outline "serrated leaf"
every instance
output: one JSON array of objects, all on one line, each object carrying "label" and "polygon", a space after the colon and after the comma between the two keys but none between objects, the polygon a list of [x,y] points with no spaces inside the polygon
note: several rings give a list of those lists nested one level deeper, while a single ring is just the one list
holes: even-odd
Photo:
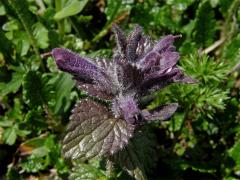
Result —
[{"label": "serrated leaf", "polygon": [[183,125],[185,114],[183,113],[178,113],[180,114],[175,114],[173,118],[171,119],[169,129],[174,132],[177,131],[179,131]]},{"label": "serrated leaf", "polygon": [[201,3],[199,8],[197,12],[196,18],[195,31],[195,37],[194,35],[195,40],[200,46],[205,47],[210,45],[213,41],[215,36],[217,24],[216,25],[215,15],[213,9],[212,9],[210,4],[209,1],[203,1],[203,3]]},{"label": "serrated leaf", "polygon": [[71,75],[70,75],[66,73],[60,73],[56,78],[52,79],[54,85],[55,93],[55,94],[57,98],[55,103],[54,104],[54,113],[56,114],[65,113],[69,108],[71,104],[71,99],[70,101],[71,96],[71,92],[75,84],[73,80],[72,79]]},{"label": "serrated leaf", "polygon": [[238,142],[235,142],[234,146],[229,150],[229,154],[231,158],[232,157],[236,164],[239,169],[240,167],[240,141],[236,141]]},{"label": "serrated leaf", "polygon": [[65,157],[73,159],[86,158],[90,159],[96,156],[105,156],[116,153],[117,151],[121,149],[128,144],[129,139],[132,137],[135,127],[135,126],[129,124],[124,120],[115,118],[110,114],[108,109],[104,106],[90,99],[86,99],[79,102],[73,110],[70,119],[71,120],[67,129],[67,133],[63,141],[63,153]]},{"label": "serrated leaf", "polygon": [[237,35],[237,36],[232,39],[233,40],[228,43],[227,43],[222,52],[223,52],[223,59],[227,61],[231,66],[233,66],[237,63],[239,62],[240,52],[240,34]]},{"label": "serrated leaf", "polygon": [[25,119],[24,120],[26,123],[31,125],[31,128],[35,133],[43,131],[47,129],[48,127],[48,121],[47,123],[46,118],[42,109],[38,110],[29,110],[25,116]]},{"label": "serrated leaf", "polygon": [[42,157],[38,157],[36,156],[32,155],[26,158],[28,159],[24,161],[19,164],[23,170],[29,173],[35,173],[41,170],[43,170],[47,168],[49,166],[50,162],[50,158],[48,156]]},{"label": "serrated leaf", "polygon": [[3,138],[6,143],[6,144],[13,145],[15,142],[17,138],[16,128],[12,127],[11,127],[9,128],[8,128],[4,131]]},{"label": "serrated leaf", "polygon": [[67,17],[75,15],[82,11],[86,4],[87,4],[88,0],[70,0],[65,6],[65,7],[54,15],[54,19],[57,20],[59,20]]},{"label": "serrated leaf", "polygon": [[34,38],[35,38],[38,45],[41,49],[44,49],[48,47],[49,45],[48,30],[44,25],[39,22],[33,25],[33,32]]},{"label": "serrated leaf", "polygon": [[13,125],[14,123],[15,122],[21,122],[23,119],[22,110],[22,106],[21,101],[17,98],[14,99],[14,104],[12,108],[4,114],[3,120],[12,122]]},{"label": "serrated leaf", "polygon": [[74,162],[74,166],[71,173],[70,172],[69,180],[90,180],[103,179],[107,179],[107,177],[101,169],[100,170],[99,163],[88,163],[88,164],[80,162],[76,162],[75,164]]},{"label": "serrated leaf", "polygon": [[140,130],[135,134],[134,138],[131,139],[128,145],[128,146],[111,157],[114,162],[118,164],[124,169],[132,176],[136,179],[146,179],[146,174],[144,173],[151,171],[153,167],[154,167],[158,157],[157,158],[157,153],[155,149],[156,143],[155,139],[152,133],[150,132],[145,128],[145,129]]},{"label": "serrated leaf", "polygon": [[54,90],[53,92],[53,87],[47,82],[49,82],[47,76],[39,75],[41,74],[34,71],[30,71],[24,76],[23,91],[24,97],[29,106],[38,106],[50,103],[53,98]]},{"label": "serrated leaf", "polygon": [[14,72],[12,76],[12,78],[10,82],[6,83],[1,82],[0,85],[0,96],[5,96],[10,93],[16,93],[20,87],[23,81],[23,77],[24,73],[20,72]]}]

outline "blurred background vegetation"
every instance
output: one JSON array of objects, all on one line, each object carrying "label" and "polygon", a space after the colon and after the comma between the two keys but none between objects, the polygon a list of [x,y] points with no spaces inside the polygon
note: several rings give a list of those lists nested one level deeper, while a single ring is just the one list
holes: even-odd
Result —
[{"label": "blurred background vegetation", "polygon": [[[239,63],[240,51],[240,0],[234,0],[69,0],[0,0],[0,179],[16,180],[21,179],[108,179],[104,159],[97,159],[86,162],[67,162],[61,156],[61,142],[71,109],[76,101],[85,95],[77,90],[71,76],[57,70],[54,60],[50,57],[46,58],[41,55],[56,47],[65,47],[84,55],[110,58],[115,45],[111,31],[112,24],[117,23],[128,33],[137,23],[143,27],[145,34],[152,36],[156,40],[167,34],[182,34],[182,38],[175,43],[181,54],[180,66],[186,73],[199,81],[194,85],[172,85],[157,93],[154,101],[150,103],[148,107],[153,107],[166,102],[179,102],[180,106],[175,115],[168,121],[150,123],[149,127],[151,131],[148,145],[141,142],[137,146],[145,152],[139,157],[138,162],[142,163],[148,179],[240,179],[240,106],[239,102],[240,90],[240,67]],[[116,168],[110,179],[132,179],[123,168]]]}]

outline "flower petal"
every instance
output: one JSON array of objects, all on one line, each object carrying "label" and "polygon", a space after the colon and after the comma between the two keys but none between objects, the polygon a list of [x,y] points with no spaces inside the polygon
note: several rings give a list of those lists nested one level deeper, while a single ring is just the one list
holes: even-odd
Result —
[{"label": "flower petal", "polygon": [[137,25],[134,30],[130,35],[128,38],[128,43],[126,49],[126,56],[127,62],[135,62],[135,61],[137,57],[136,50],[138,46],[138,42],[140,41],[142,34],[142,29],[141,27]]},{"label": "flower petal", "polygon": [[120,28],[115,23],[112,27],[112,31],[114,32],[117,45],[117,54],[120,54],[121,57],[125,55],[126,51],[125,52],[127,44],[127,40],[124,34]]},{"label": "flower petal", "polygon": [[101,81],[101,79],[104,79],[104,73],[102,70],[92,63],[86,58],[80,57],[78,54],[74,53],[67,49],[61,48],[56,48],[52,50],[52,55],[56,61],[56,63],[59,69],[63,71],[68,72],[72,74],[80,80],[80,79],[85,82],[92,82],[93,80],[97,80]]},{"label": "flower petal", "polygon": [[142,114],[146,121],[161,120],[165,120],[169,118],[174,114],[178,107],[178,103],[170,103],[172,104],[168,104],[160,106],[154,109],[149,111],[148,110],[144,110],[143,109]]},{"label": "flower petal", "polygon": [[163,38],[154,46],[153,50],[158,51],[160,53],[167,50],[170,46],[171,47],[175,39],[179,38],[182,36],[180,35],[174,35],[176,36],[172,35],[167,35],[169,36],[166,36]]},{"label": "flower petal", "polygon": [[176,65],[180,57],[178,52],[167,51],[163,53],[162,52],[161,57],[159,61],[160,65],[159,65],[161,70],[172,67]]},{"label": "flower petal", "polygon": [[184,75],[184,74],[179,68],[175,67],[174,68],[170,68],[166,69],[163,71],[155,72],[151,74],[144,78],[144,80],[141,85],[141,89],[143,92],[147,90],[150,92],[152,92],[161,89],[170,84],[175,82],[178,83],[188,83],[193,84],[191,83],[196,83],[197,81],[189,77]]}]

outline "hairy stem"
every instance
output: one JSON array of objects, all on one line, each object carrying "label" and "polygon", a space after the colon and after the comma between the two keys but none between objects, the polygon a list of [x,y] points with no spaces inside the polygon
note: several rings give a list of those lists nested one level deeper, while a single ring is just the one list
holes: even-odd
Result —
[{"label": "hairy stem", "polygon": [[110,159],[107,160],[106,169],[106,173],[109,178],[113,177],[114,164],[113,163]]}]

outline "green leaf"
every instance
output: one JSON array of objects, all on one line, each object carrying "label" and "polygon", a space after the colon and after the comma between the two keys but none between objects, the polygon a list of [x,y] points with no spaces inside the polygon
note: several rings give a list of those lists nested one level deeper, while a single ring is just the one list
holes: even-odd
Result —
[{"label": "green leaf", "polygon": [[44,49],[48,47],[49,45],[48,30],[42,23],[39,22],[33,25],[33,34],[35,39],[36,39],[38,46],[42,49]]},{"label": "green leaf", "polygon": [[60,73],[53,79],[52,80],[54,85],[55,93],[57,98],[54,107],[54,113],[56,114],[65,113],[69,108],[71,104],[71,92],[75,84],[76,83],[72,80],[72,76],[66,73]]},{"label": "green leaf", "polygon": [[28,124],[30,124],[30,127],[32,131],[37,134],[43,131],[48,129],[48,125],[46,119],[45,114],[42,109],[38,110],[29,110],[26,115],[25,118],[25,122]]},{"label": "green leaf", "polygon": [[107,6],[105,10],[105,13],[107,17],[107,19],[109,22],[113,21],[113,20],[118,14],[120,10],[121,12],[122,1],[120,0],[108,0],[107,2]]},{"label": "green leaf", "polygon": [[228,153],[229,153],[230,157],[232,157],[232,158],[235,162],[239,170],[240,170],[240,141],[239,140],[235,142],[234,146],[230,149]]},{"label": "green leaf", "polygon": [[2,26],[2,29],[5,31],[12,31],[20,29],[19,28],[19,22],[15,19],[13,19],[9,21]]},{"label": "green leaf", "polygon": [[75,15],[82,11],[86,4],[87,4],[88,0],[70,0],[65,6],[65,7],[55,14],[54,17],[55,20],[59,20],[67,17]]},{"label": "green leaf", "polygon": [[2,3],[0,1],[0,16],[4,16],[6,13],[6,11]]},{"label": "green leaf", "polygon": [[24,137],[30,133],[30,131],[26,130],[19,129],[17,126],[16,131],[17,135],[21,137]]},{"label": "green leaf", "polygon": [[13,145],[15,142],[17,138],[17,136],[16,127],[14,126],[9,128],[8,127],[5,131],[4,129],[3,140],[7,143],[5,144]]},{"label": "green leaf", "polygon": [[225,59],[232,67],[236,65],[239,61],[240,53],[240,32],[237,36],[232,39],[232,41],[231,41],[225,45],[222,56],[224,61]]},{"label": "green leaf", "polygon": [[3,137],[4,142],[9,145],[13,145],[16,141],[18,135],[19,136],[24,137],[30,133],[31,132],[26,130],[20,129],[19,128],[18,124],[14,124],[14,125],[4,130]]},{"label": "green leaf", "polygon": [[183,125],[185,114],[183,113],[178,113],[177,115],[176,113],[170,121],[170,125],[169,128],[170,130],[176,132],[174,131],[179,131]]},{"label": "green leaf", "polygon": [[13,41],[16,46],[16,49],[18,53],[22,56],[25,56],[28,52],[28,51],[30,48],[30,43],[29,38],[26,32],[14,32]]},{"label": "green leaf", "polygon": [[28,157],[27,158],[27,159],[22,162],[21,163],[20,165],[23,170],[29,173],[35,173],[45,169],[49,166],[50,162],[50,157],[48,156],[40,157],[34,156],[36,155],[32,155]]},{"label": "green leaf", "polygon": [[226,18],[229,12],[229,10],[233,1],[225,0],[219,0],[220,2],[220,10],[222,14],[223,14]]},{"label": "green leaf", "polygon": [[5,114],[4,119],[8,121],[17,122],[22,122],[23,120],[22,105],[22,103],[18,98],[14,98],[14,103],[13,108],[9,109]]},{"label": "green leaf", "polygon": [[10,127],[14,124],[12,123],[14,122],[7,120],[3,121],[0,121],[0,126],[3,127]]},{"label": "green leaf", "polygon": [[129,1],[115,0],[108,0],[107,3],[107,7],[105,8],[105,12],[107,19],[107,21],[105,25],[101,31],[94,37],[93,42],[95,42],[99,40],[107,34],[114,20],[115,21],[117,22],[118,17],[130,15],[129,14],[132,8],[133,1]]},{"label": "green leaf", "polygon": [[[14,11],[22,24],[28,37],[30,44],[31,44],[36,55],[40,58],[40,54],[38,49],[36,45],[37,44],[34,38],[32,31],[33,19],[35,18],[32,18],[31,14],[28,10],[28,2],[25,0],[18,1],[12,0],[6,0],[6,4]],[[25,43],[23,42],[22,42],[23,44]]]},{"label": "green leaf", "polygon": [[0,52],[3,53],[3,54],[5,58],[9,58],[10,60],[10,56],[12,53],[11,41],[9,41],[6,37],[4,32],[0,29]]},{"label": "green leaf", "polygon": [[19,89],[22,84],[23,80],[24,73],[22,72],[15,72],[12,74],[12,78],[10,82],[6,83],[0,82],[0,96],[3,96],[1,97],[8,95],[10,93],[16,93]]},{"label": "green leaf", "polygon": [[156,141],[154,135],[149,131],[148,131],[146,127],[145,129],[143,128],[138,131],[130,141],[127,147],[112,156],[113,161],[118,164],[124,169],[132,176],[136,179],[146,179],[146,172],[150,172],[155,165],[158,158],[158,156],[156,150],[155,151]]},{"label": "green leaf", "polygon": [[194,54],[196,55],[190,54],[192,55],[185,56],[180,62],[182,67],[185,71],[188,74],[192,77],[196,79],[203,84],[216,85],[220,82],[226,79],[226,76],[228,72],[228,68],[229,69],[227,64],[223,62],[219,62],[210,57],[206,55],[199,56],[198,54]]},{"label": "green leaf", "polygon": [[24,76],[23,91],[24,99],[25,99],[27,104],[30,106],[34,107],[37,106],[41,106],[45,104],[51,104],[54,99],[54,93],[52,85],[49,82],[48,77],[44,75],[39,75],[41,74],[34,71],[30,71]]},{"label": "green leaf", "polygon": [[59,155],[60,155],[59,148],[58,144],[56,144],[54,135],[49,135],[48,137],[44,137],[34,138],[27,141],[21,144],[19,149],[22,155],[31,155],[26,158],[25,158],[21,161],[20,166],[27,172],[37,172],[41,170],[47,169],[49,165],[53,166],[57,163]]},{"label": "green leaf", "polygon": [[210,4],[209,1],[203,1],[203,3],[201,3],[199,8],[197,11],[196,19],[195,30],[194,38],[197,43],[202,47],[206,47],[210,45],[214,41],[216,33],[217,26],[213,9],[212,9]]},{"label": "green leaf", "polygon": [[90,180],[103,179],[107,179],[107,177],[101,169],[100,170],[99,163],[91,163],[91,162],[87,164],[82,162],[77,161],[77,162],[74,163],[74,166],[71,173],[70,172],[69,180]]},{"label": "green leaf", "polygon": [[22,148],[26,147],[35,149],[36,148],[43,146],[46,140],[46,138],[42,137],[34,137],[36,138],[29,139],[24,142],[20,145],[20,149],[22,146]]},{"label": "green leaf", "polygon": [[9,167],[7,172],[6,175],[6,180],[25,180],[23,178],[17,170],[12,167]]},{"label": "green leaf", "polygon": [[167,4],[174,6],[174,8],[176,8],[178,10],[183,11],[187,9],[189,5],[190,6],[194,1],[195,0],[167,0]]}]

